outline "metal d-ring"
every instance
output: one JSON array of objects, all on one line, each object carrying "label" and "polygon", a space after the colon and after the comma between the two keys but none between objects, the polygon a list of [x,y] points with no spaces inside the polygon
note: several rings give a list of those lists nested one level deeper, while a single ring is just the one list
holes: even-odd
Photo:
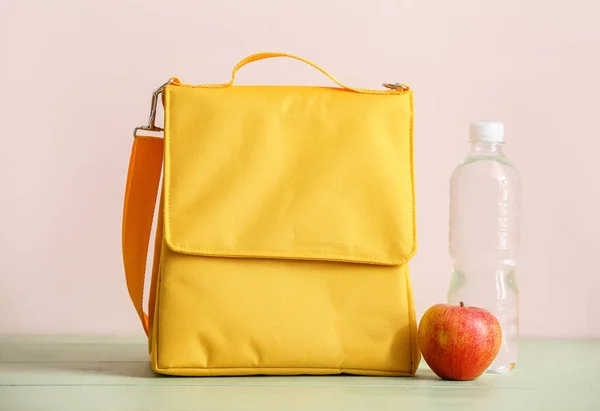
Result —
[{"label": "metal d-ring", "polygon": [[138,131],[154,131],[156,132],[163,131],[163,128],[155,126],[155,122],[156,112],[158,100],[159,95],[161,94],[166,86],[172,82],[172,80],[165,83],[158,88],[153,92],[151,103],[151,108],[150,115],[148,119],[148,124],[145,126],[139,126],[134,129],[133,133],[133,137],[136,138]]}]

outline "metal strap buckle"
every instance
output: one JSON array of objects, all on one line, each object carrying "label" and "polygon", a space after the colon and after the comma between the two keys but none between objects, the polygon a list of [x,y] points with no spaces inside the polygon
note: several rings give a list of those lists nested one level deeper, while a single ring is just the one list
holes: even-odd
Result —
[{"label": "metal strap buckle", "polygon": [[172,78],[170,80],[162,85],[157,89],[153,93],[151,104],[151,108],[150,115],[148,119],[148,124],[145,126],[139,126],[134,129],[133,133],[133,137],[136,138],[138,131],[151,131],[158,132],[163,131],[163,128],[156,126],[155,123],[156,112],[158,100],[159,95],[161,94],[166,86],[172,82]]}]

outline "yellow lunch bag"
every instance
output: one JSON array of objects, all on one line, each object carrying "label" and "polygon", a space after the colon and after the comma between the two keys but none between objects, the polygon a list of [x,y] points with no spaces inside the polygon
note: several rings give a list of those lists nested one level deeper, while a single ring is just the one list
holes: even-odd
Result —
[{"label": "yellow lunch bag", "polygon": [[[387,84],[385,91],[347,87],[313,63],[298,57],[279,53],[258,53],[245,58],[235,66],[230,83],[189,86],[174,78],[155,92],[148,126],[136,128],[128,175],[123,216],[123,255],[128,291],[148,336],[152,369],[157,373],[188,376],[213,376],[260,374],[347,374],[393,376],[414,375],[420,361],[415,314],[408,265],[416,250],[414,178],[413,173],[413,97],[407,85]],[[290,57],[312,65],[337,83],[337,87],[297,86],[233,86],[236,71],[250,62],[276,57]],[[156,202],[158,205],[148,312],[143,309],[144,276]],[[154,125],[157,101],[164,104],[164,138],[144,136],[143,130],[162,130]]]}]

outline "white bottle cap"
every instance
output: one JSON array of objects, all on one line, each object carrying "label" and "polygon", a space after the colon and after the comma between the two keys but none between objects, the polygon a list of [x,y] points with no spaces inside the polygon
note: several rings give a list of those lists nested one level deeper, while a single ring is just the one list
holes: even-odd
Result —
[{"label": "white bottle cap", "polygon": [[503,123],[497,122],[481,121],[471,123],[470,130],[470,142],[491,142],[504,143],[504,128]]}]

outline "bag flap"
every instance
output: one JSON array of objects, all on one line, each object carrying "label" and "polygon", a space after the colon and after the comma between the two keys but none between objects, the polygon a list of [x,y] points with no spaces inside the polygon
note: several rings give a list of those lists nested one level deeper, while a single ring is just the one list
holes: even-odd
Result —
[{"label": "bag flap", "polygon": [[214,256],[324,260],[394,265],[407,262],[416,250],[412,133],[413,110],[411,91],[400,94],[363,94],[336,88],[291,86],[235,86],[223,88],[195,87],[171,83],[164,91],[165,117],[164,234],[166,243],[175,252],[197,255]]}]

